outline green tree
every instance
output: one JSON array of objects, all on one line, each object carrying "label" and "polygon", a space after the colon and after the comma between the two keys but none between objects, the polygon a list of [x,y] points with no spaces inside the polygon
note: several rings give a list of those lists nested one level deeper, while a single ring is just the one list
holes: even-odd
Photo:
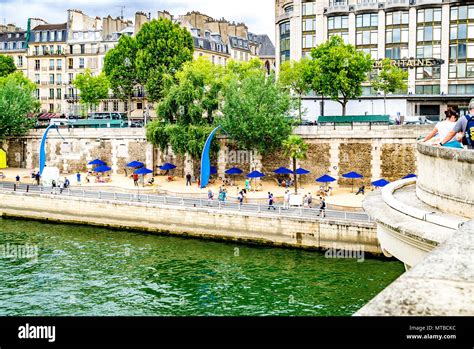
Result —
[{"label": "green tree", "polygon": [[384,114],[387,115],[386,106],[386,97],[388,93],[394,93],[399,90],[404,90],[408,87],[406,81],[408,78],[408,72],[396,66],[391,64],[391,60],[387,58],[382,61],[382,67],[375,78],[372,82],[372,87],[377,91],[383,92],[384,96]]},{"label": "green tree", "polygon": [[159,101],[163,97],[163,93],[170,80],[181,68],[184,63],[193,59],[194,46],[192,36],[186,28],[182,28],[179,24],[174,24],[170,20],[163,18],[147,22],[136,35],[137,49],[137,56],[136,65],[139,77],[144,84],[149,99],[153,102]]},{"label": "green tree", "polygon": [[224,101],[222,110],[223,116],[217,121],[229,135],[242,148],[248,150],[256,150],[262,154],[270,152],[280,148],[282,143],[292,132],[292,127],[288,117],[290,106],[290,96],[288,91],[281,89],[275,82],[274,76],[266,77],[265,72],[261,69],[259,73],[252,73],[242,79],[233,79],[228,82],[224,90]]},{"label": "green tree", "polygon": [[285,153],[289,155],[292,160],[294,177],[295,189],[295,194],[298,194],[298,189],[297,176],[296,172],[297,160],[303,160],[307,158],[308,145],[301,137],[294,135],[290,135],[287,140],[283,141],[283,146]]},{"label": "green tree", "polygon": [[312,55],[316,71],[320,74],[320,84],[323,94],[342,105],[342,114],[346,116],[346,106],[349,100],[357,98],[362,95],[362,83],[367,80],[367,75],[372,68],[373,63],[369,55],[357,50],[353,45],[346,45],[340,36],[333,36],[325,43],[313,48]]},{"label": "green tree", "polygon": [[131,100],[134,94],[135,88],[139,82],[136,64],[137,46],[135,38],[126,35],[122,35],[116,47],[109,51],[105,57],[103,70],[108,79],[111,88],[115,96],[124,101],[128,101],[128,117],[130,120],[131,106]]},{"label": "green tree", "polygon": [[16,66],[15,66],[13,58],[9,56],[4,55],[0,55],[0,77],[4,77],[16,71]]},{"label": "green tree", "polygon": [[283,87],[288,89],[297,95],[299,121],[302,122],[302,97],[310,91],[312,87],[313,67],[312,60],[304,58],[299,61],[285,62],[280,66],[279,82]]},{"label": "green tree", "polygon": [[222,80],[223,70],[221,66],[213,65],[208,59],[201,58],[184,64],[182,70],[176,74],[176,81],[166,90],[166,94],[156,107],[157,114],[161,119],[173,123],[185,124],[184,125],[205,123],[212,124],[214,119],[214,115],[219,106],[220,92],[222,88]]},{"label": "green tree", "polygon": [[35,96],[36,86],[24,76],[21,72],[17,72],[4,77],[0,77],[0,140],[12,136],[20,136],[24,134],[35,125],[35,119],[27,115],[38,111],[39,107],[39,103]]},{"label": "green tree", "polygon": [[77,75],[72,84],[80,91],[80,103],[86,107],[89,112],[92,106],[96,106],[101,102],[99,101],[108,97],[109,89],[109,83],[104,73],[97,76],[93,76],[90,70],[86,68],[85,72]]}]

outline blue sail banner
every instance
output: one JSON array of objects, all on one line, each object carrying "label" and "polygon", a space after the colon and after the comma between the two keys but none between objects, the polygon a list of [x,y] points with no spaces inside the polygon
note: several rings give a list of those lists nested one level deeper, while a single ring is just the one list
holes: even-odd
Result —
[{"label": "blue sail banner", "polygon": [[51,124],[51,125],[47,127],[44,134],[42,138],[40,149],[40,159],[39,170],[40,176],[42,175],[46,162],[46,142],[49,131],[53,126],[57,129],[58,133],[61,137],[64,141],[64,139],[59,132],[59,129],[57,125],[53,124]]},{"label": "blue sail banner", "polygon": [[220,126],[216,127],[209,136],[205,144],[202,155],[201,164],[201,188],[206,188],[209,183],[209,181],[211,173],[210,150],[212,141],[215,135],[220,128]]}]

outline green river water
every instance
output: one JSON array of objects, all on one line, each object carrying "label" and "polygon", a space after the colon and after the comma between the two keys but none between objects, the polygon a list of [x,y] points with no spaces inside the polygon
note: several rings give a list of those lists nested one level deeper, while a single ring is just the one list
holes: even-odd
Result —
[{"label": "green river water", "polygon": [[[111,230],[84,226],[60,225],[0,218],[0,316],[74,316],[139,316],[213,316],[348,316],[353,314],[404,272],[404,266],[399,262],[366,259],[362,262],[352,259],[326,259],[323,253],[205,241]],[[23,247],[30,247],[30,255],[20,255]]]}]

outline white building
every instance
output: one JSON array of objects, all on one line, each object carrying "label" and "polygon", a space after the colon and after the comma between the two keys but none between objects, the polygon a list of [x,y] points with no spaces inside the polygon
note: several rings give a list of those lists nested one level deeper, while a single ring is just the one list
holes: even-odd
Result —
[{"label": "white building", "polygon": [[[427,115],[436,118],[442,115],[448,106],[458,107],[463,111],[467,109],[468,102],[474,95],[474,1],[424,0],[320,0],[313,1],[294,0],[275,0],[276,18],[276,65],[278,69],[283,60],[298,60],[310,53],[312,48],[324,42],[333,35],[340,35],[345,41],[370,54],[374,60],[389,58],[396,60],[436,58],[445,62],[439,66],[420,66],[409,69],[408,94],[388,96],[387,110],[392,116],[401,115]],[[375,114],[383,114],[383,98],[375,93],[368,84],[364,88],[364,94],[359,100],[351,101],[348,105],[348,114],[354,115]],[[308,118],[318,117],[323,112],[320,101],[312,97],[306,97],[305,104]],[[327,101],[324,104],[324,115],[341,115],[341,108],[338,103]]]}]

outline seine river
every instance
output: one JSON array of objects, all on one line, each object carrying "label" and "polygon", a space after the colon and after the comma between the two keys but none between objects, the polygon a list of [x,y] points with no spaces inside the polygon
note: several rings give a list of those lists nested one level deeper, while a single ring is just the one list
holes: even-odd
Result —
[{"label": "seine river", "polygon": [[352,259],[327,259],[322,253],[176,238],[81,226],[47,224],[35,222],[0,219],[0,315],[37,316],[119,316],[123,315],[170,316],[207,315],[225,316],[348,316],[353,314],[404,272],[403,264],[397,262],[368,259],[362,262]]}]

